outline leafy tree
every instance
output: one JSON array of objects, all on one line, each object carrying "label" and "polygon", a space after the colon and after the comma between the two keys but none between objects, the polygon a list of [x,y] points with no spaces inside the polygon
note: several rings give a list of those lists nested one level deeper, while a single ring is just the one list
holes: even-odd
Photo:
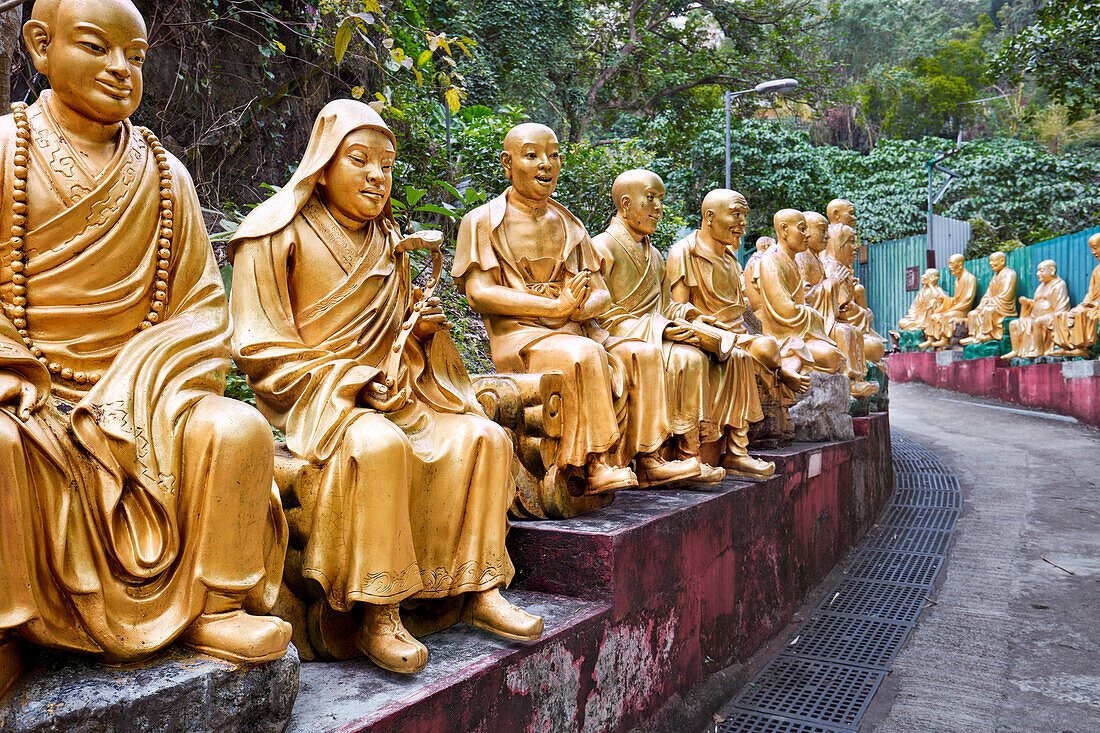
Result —
[{"label": "leafy tree", "polygon": [[1039,8],[1035,22],[1009,38],[1001,49],[990,61],[990,75],[1016,83],[1025,78],[1032,79],[1057,102],[1070,110],[1071,121],[1085,117],[1100,97],[1100,25],[1096,22],[1100,14],[1100,0],[1053,0]]}]

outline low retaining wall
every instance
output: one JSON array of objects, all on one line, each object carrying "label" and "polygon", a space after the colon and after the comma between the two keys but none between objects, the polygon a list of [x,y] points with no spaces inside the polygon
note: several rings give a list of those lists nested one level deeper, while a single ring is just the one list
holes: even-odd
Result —
[{"label": "low retaining wall", "polygon": [[[424,639],[430,654],[427,670],[409,678],[382,672],[365,661],[302,664],[301,688],[289,731],[593,731],[699,729],[743,680],[722,670],[746,659],[790,620],[791,614],[877,516],[893,485],[888,416],[880,414],[854,419],[857,439],[837,443],[799,444],[765,454],[779,463],[776,476],[763,482],[729,481],[711,491],[665,490],[623,492],[605,509],[568,520],[514,523],[508,543],[518,577],[506,596],[547,616],[547,635],[532,644],[508,643],[461,625]],[[708,691],[693,707],[682,702],[693,690]]]},{"label": "low retaining wall", "polygon": [[888,374],[892,382],[918,382],[967,394],[991,398],[1073,417],[1083,423],[1100,427],[1100,367],[1096,361],[1070,361],[1014,366],[997,357],[960,360],[955,352],[941,352],[892,353],[887,359]]}]

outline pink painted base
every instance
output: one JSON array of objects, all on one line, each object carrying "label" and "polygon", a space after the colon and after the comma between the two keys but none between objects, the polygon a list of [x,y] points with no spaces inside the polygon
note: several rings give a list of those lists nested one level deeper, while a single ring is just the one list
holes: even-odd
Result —
[{"label": "pink painted base", "polygon": [[650,721],[712,673],[749,658],[767,639],[784,627],[809,590],[819,583],[876,517],[893,485],[888,416],[880,414],[854,420],[857,439],[838,443],[798,444],[767,454],[779,464],[777,475],[763,482],[728,481],[710,491],[652,490],[621,493],[608,508],[568,520],[515,523],[508,538],[517,577],[507,597],[547,617],[547,634],[532,644],[502,642],[462,624],[423,640],[429,649],[429,669],[409,678],[382,672],[366,661],[302,664],[302,684],[290,731],[591,731],[612,732],[652,728]]},{"label": "pink painted base", "polygon": [[931,352],[892,353],[886,361],[891,382],[918,382],[967,394],[985,397],[1049,411],[1073,417],[1086,424],[1100,427],[1100,377],[1087,377],[1067,380],[1063,377],[1061,363],[1043,364],[1011,367],[997,357],[958,361],[942,367],[937,367],[935,353]]}]

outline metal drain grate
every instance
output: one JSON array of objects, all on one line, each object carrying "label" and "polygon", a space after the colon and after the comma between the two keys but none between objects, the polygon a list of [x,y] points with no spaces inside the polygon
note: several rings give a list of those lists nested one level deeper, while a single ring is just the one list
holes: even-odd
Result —
[{"label": "metal drain grate", "polygon": [[914,528],[884,526],[879,528],[878,534],[871,538],[867,545],[867,549],[931,555],[945,555],[953,534],[949,531],[944,531]]},{"label": "metal drain grate", "polygon": [[846,579],[820,604],[819,609],[826,612],[854,617],[869,617],[906,623],[915,623],[926,602],[927,589],[923,587],[900,585],[855,579]]},{"label": "metal drain grate", "polygon": [[788,644],[784,653],[823,661],[886,669],[909,634],[912,625],[889,621],[824,614],[812,617]]},{"label": "metal drain grate", "polygon": [[895,483],[898,488],[915,489],[929,489],[943,491],[959,492],[959,486],[956,479],[952,476],[947,474],[930,472],[921,472],[919,473],[895,473]]},{"label": "metal drain grate", "polygon": [[854,729],[828,726],[818,723],[811,723],[753,711],[741,710],[736,710],[717,726],[717,733],[847,733]]},{"label": "metal drain grate", "polygon": [[775,713],[812,722],[822,722],[830,725],[851,727],[855,726],[887,673],[881,671],[803,659],[782,655],[765,669],[747,689],[735,706],[766,713]]},{"label": "metal drain grate", "polygon": [[865,550],[859,554],[845,573],[848,577],[913,585],[931,586],[943,561],[942,557],[936,556],[889,552],[880,550]]},{"label": "metal drain grate", "polygon": [[950,508],[957,509],[961,508],[961,495],[954,491],[937,491],[921,488],[897,488],[892,499],[893,505],[932,508]]},{"label": "metal drain grate", "polygon": [[916,507],[891,506],[881,520],[881,524],[888,526],[943,530],[953,530],[959,514],[958,510],[952,509],[936,509]]}]

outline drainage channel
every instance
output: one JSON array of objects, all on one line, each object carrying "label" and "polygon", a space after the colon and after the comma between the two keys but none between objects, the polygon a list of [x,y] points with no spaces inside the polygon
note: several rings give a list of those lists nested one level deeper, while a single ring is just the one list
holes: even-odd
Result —
[{"label": "drainage channel", "polygon": [[718,726],[719,733],[855,733],[868,706],[929,601],[933,583],[944,563],[962,504],[958,481],[933,453],[896,432],[891,435],[896,489],[881,519],[845,571],[843,579],[824,598],[780,654],[750,682],[735,701],[728,717]]}]

